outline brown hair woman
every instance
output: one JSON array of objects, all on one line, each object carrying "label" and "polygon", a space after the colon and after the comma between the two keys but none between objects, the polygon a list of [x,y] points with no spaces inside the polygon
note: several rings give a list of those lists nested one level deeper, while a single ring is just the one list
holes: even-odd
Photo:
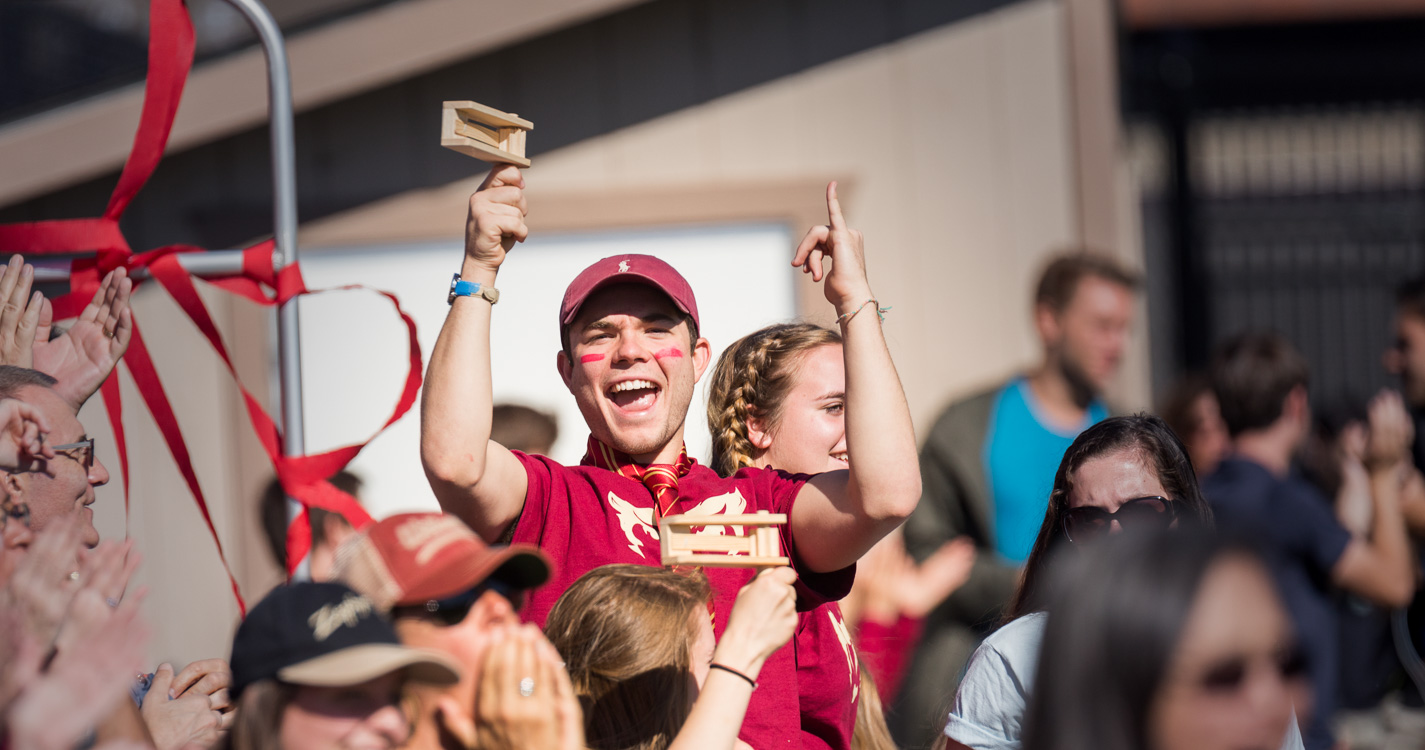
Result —
[{"label": "brown hair woman", "polygon": [[562,655],[584,712],[586,743],[591,750],[681,750],[747,747],[736,738],[760,669],[768,657],[790,639],[796,621],[793,571],[789,567],[765,570],[739,592],[721,641],[715,643],[708,607],[712,590],[701,572],[674,571],[651,566],[618,564],[594,569],[577,580],[552,607],[546,625],[546,635]]}]

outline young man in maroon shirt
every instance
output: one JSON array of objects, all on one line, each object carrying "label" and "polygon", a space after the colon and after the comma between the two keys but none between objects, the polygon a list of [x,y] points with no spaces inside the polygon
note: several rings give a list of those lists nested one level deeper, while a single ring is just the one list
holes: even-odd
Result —
[{"label": "young man in maroon shirt", "polygon": [[[496,275],[507,253],[528,235],[523,175],[513,166],[495,168],[471,199],[460,285],[452,284],[452,307],[431,357],[422,403],[422,459],[442,509],[461,518],[485,539],[537,544],[554,559],[557,575],[532,597],[523,616],[540,624],[562,590],[588,570],[608,563],[660,564],[656,520],[670,514],[722,515],[765,510],[790,516],[781,541],[799,574],[799,608],[839,598],[850,588],[856,560],[914,510],[920,494],[915,438],[903,391],[884,341],[876,302],[866,278],[861,233],[846,226],[832,184],[827,189],[829,225],[811,228],[791,261],[822,281],[845,338],[847,446],[852,468],[811,476],[747,469],[726,480],[687,458],[683,443],[684,422],[697,382],[709,364],[712,348],[698,334],[698,311],[689,285],[669,265],[649,256],[629,255],[603,259],[580,274],[567,290],[560,313],[562,344],[556,363],[591,432],[588,452],[578,468],[511,451],[489,440],[493,402],[489,340]],[[794,656],[785,648],[761,663],[727,664],[759,681],[740,734],[755,748],[801,746]],[[751,569],[707,569],[714,591],[714,630],[720,636],[738,589],[753,578]],[[706,531],[738,534],[742,530],[710,524]],[[823,257],[834,259],[830,272],[823,273]]]}]

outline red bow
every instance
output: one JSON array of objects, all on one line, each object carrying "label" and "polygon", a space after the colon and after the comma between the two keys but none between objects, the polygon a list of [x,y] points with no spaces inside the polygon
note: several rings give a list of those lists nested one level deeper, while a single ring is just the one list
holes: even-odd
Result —
[{"label": "red bow", "polygon": [[[366,443],[354,444],[320,454],[289,457],[282,455],[282,436],[272,419],[240,382],[224,344],[190,276],[178,262],[177,254],[204,250],[177,244],[134,255],[118,226],[119,217],[150,176],[162,156],[193,58],[194,32],[183,0],[151,0],[149,64],[142,115],[132,149],[103,217],[0,225],[0,251],[38,255],[95,251],[95,256],[72,261],[69,292],[53,301],[55,319],[77,316],[96,291],[103,276],[114,268],[147,269],[200,330],[226,364],[241,391],[251,421],[285,491],[303,504],[305,512],[289,527],[287,544],[289,575],[306,555],[311,538],[305,507],[316,507],[340,513],[358,529],[372,521],[354,498],[325,481],[355,458]],[[135,320],[132,339],[124,360],[192,494],[218,550],[240,609],[245,613],[245,604],[224,554],[177,421]],[[274,271],[271,240],[245,249],[242,274],[212,281],[214,285],[265,306],[279,306],[297,296],[314,293],[306,288],[296,263]],[[421,357],[414,321],[401,309],[395,295],[377,290],[394,305],[408,329],[410,367],[399,402],[383,430],[411,408],[421,383]],[[100,388],[118,448],[127,511],[129,499],[129,471],[118,379],[110,376]]]}]

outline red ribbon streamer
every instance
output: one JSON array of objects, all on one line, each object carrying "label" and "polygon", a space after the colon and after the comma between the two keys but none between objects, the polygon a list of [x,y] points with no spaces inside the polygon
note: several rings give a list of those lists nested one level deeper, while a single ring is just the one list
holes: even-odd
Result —
[{"label": "red ribbon streamer", "polygon": [[[115,268],[147,268],[206,338],[227,366],[243,397],[253,427],[285,491],[303,504],[303,514],[288,528],[288,575],[309,552],[311,538],[306,509],[314,506],[341,514],[358,529],[372,521],[355,498],[331,485],[326,479],[346,466],[369,441],[313,455],[283,456],[281,430],[239,379],[224,343],[192,280],[176,258],[179,253],[202,252],[201,248],[173,245],[134,255],[118,226],[120,216],[151,175],[162,157],[192,61],[195,42],[191,20],[182,0],[151,0],[149,63],[142,114],[133,146],[103,217],[0,225],[0,250],[36,255],[83,252],[97,254],[71,262],[71,291],[53,301],[56,320],[76,316],[94,295],[103,276]],[[124,360],[200,511],[227,574],[240,610],[245,614],[245,604],[226,558],[173,409],[135,321],[133,338]],[[265,306],[281,306],[298,296],[330,290],[308,290],[295,263],[276,271],[273,265],[273,242],[269,240],[245,250],[242,274],[215,280],[212,284]],[[406,325],[409,338],[409,372],[397,406],[378,434],[410,410],[421,384],[422,360],[413,319],[402,310],[394,294],[376,290],[388,299]],[[127,517],[129,501],[129,461],[117,378],[111,377],[100,387],[119,453]]]}]

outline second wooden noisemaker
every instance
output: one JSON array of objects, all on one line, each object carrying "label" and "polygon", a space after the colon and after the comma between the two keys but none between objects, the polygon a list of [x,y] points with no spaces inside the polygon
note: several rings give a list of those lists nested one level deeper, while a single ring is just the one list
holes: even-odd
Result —
[{"label": "second wooden noisemaker", "polygon": [[[675,515],[662,518],[659,525],[661,559],[664,566],[685,565],[705,567],[773,567],[790,565],[789,559],[780,555],[780,527],[786,524],[786,514],[772,514],[764,510],[751,514],[723,515]],[[744,536],[709,533],[693,533],[692,527],[745,526],[750,532]]]}]

